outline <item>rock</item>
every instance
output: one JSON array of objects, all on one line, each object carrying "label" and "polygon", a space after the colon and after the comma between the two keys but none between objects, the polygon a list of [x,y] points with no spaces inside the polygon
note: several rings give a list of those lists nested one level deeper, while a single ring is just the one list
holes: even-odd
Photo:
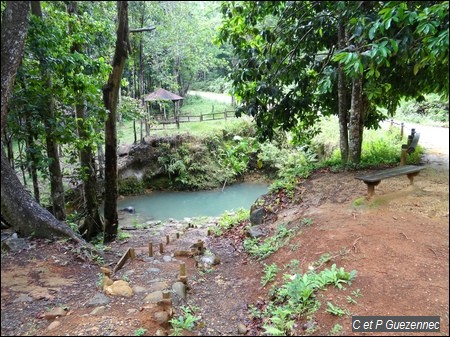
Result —
[{"label": "rock", "polygon": [[164,311],[157,311],[159,312],[155,312],[154,315],[155,320],[161,325],[163,325],[167,324],[170,319],[170,316],[168,312]]},{"label": "rock", "polygon": [[108,295],[115,296],[130,297],[134,294],[132,289],[129,285],[127,281],[119,280],[114,282],[112,285],[105,287],[104,292]]},{"label": "rock", "polygon": [[255,238],[260,237],[264,235],[263,231],[260,226],[251,226],[247,231],[248,236],[252,237],[250,238]]},{"label": "rock", "polygon": [[132,288],[135,294],[136,293],[142,293],[147,291],[148,289],[144,287],[140,286],[133,286]]},{"label": "rock", "polygon": [[258,208],[257,208],[251,213],[250,217],[250,221],[253,227],[254,226],[259,225],[263,223],[263,220],[266,213],[264,208],[262,207]]},{"label": "rock", "polygon": [[55,329],[61,325],[61,322],[56,320],[52,322],[47,328],[48,331],[54,330]]},{"label": "rock", "polygon": [[172,260],[171,256],[165,255],[163,257],[163,261],[166,262],[170,262]]},{"label": "rock", "polygon": [[109,303],[110,302],[109,298],[102,293],[98,293],[85,305],[88,307],[105,305]]},{"label": "rock", "polygon": [[104,292],[105,290],[105,288],[112,285],[115,282],[107,276],[105,276],[102,281],[102,288]]},{"label": "rock", "polygon": [[175,282],[172,286],[172,290],[180,297],[184,299],[186,299],[186,287],[184,283],[180,282]]},{"label": "rock", "polygon": [[148,290],[152,292],[166,290],[164,289],[168,289],[169,286],[167,282],[156,282],[152,284],[151,285]]},{"label": "rock", "polygon": [[44,314],[44,318],[48,320],[53,320],[57,318],[58,317],[62,317],[66,315],[68,313],[63,308],[59,307],[58,307]]},{"label": "rock", "polygon": [[139,309],[131,308],[127,310],[127,314],[130,315],[131,315],[137,312],[138,310]]},{"label": "rock", "polygon": [[127,206],[129,207],[126,207],[120,210],[122,211],[130,213],[135,213],[135,208],[131,206]]},{"label": "rock", "polygon": [[90,315],[96,316],[94,315],[99,315],[105,312],[106,308],[105,306],[99,306],[101,307],[96,307],[95,309],[91,311]]},{"label": "rock", "polygon": [[158,220],[159,221],[148,221],[147,220],[146,225],[151,226],[156,226],[161,224],[162,222]]},{"label": "rock", "polygon": [[32,297],[31,297],[26,294],[21,294],[12,302],[16,303],[25,302],[32,302],[34,301]]},{"label": "rock", "polygon": [[208,268],[214,265],[216,265],[220,263],[220,258],[217,256],[213,254],[209,255],[202,256],[198,259],[199,265],[200,266],[206,268]]},{"label": "rock", "polygon": [[7,251],[16,252],[30,248],[28,244],[24,238],[14,238],[12,237],[4,241],[2,241],[1,245],[1,249]]},{"label": "rock", "polygon": [[163,329],[158,329],[155,334],[155,336],[166,336],[168,335],[167,331],[166,331]]},{"label": "rock", "polygon": [[247,329],[245,325],[241,323],[237,325],[239,326],[237,327],[239,335],[240,334],[245,334],[247,333]]},{"label": "rock", "polygon": [[146,270],[150,273],[159,273],[160,271],[160,269],[158,268],[149,268]]},{"label": "rock", "polygon": [[302,329],[305,330],[311,330],[316,328],[317,326],[317,322],[313,321],[315,320],[311,320],[309,321],[304,324],[303,323]]},{"label": "rock", "polygon": [[156,291],[149,294],[144,298],[144,302],[149,303],[156,303],[162,300],[162,291]]}]

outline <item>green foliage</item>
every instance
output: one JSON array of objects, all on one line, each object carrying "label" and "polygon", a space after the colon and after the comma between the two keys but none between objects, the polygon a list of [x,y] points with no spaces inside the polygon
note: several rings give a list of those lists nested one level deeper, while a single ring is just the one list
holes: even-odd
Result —
[{"label": "green foliage", "polygon": [[131,234],[126,232],[125,232],[119,230],[117,237],[118,240],[123,240],[127,239],[131,237]]},{"label": "green foliage", "polygon": [[305,146],[301,147],[291,147],[278,145],[274,142],[265,142],[260,145],[260,150],[258,153],[258,166],[269,171],[276,171],[276,178],[270,187],[270,191],[277,191],[283,189],[292,194],[297,186],[298,178],[304,178],[308,177],[313,168],[313,163],[316,162],[316,155],[313,153],[311,148]]},{"label": "green foliage", "polygon": [[435,95],[425,95],[425,100],[418,101],[416,100],[401,101],[400,106],[397,110],[395,118],[402,121],[417,123],[424,125],[444,126],[448,127],[449,123],[449,106],[448,99]]},{"label": "green foliage", "polygon": [[147,330],[147,329],[141,327],[141,328],[136,329],[133,334],[133,336],[141,336],[145,334]]},{"label": "green foliage", "polygon": [[343,328],[340,324],[336,323],[332,328],[330,331],[330,335],[336,335],[340,333]]},{"label": "green foliage", "polygon": [[130,177],[123,179],[119,179],[118,184],[118,186],[119,194],[124,195],[136,195],[141,194],[143,193],[145,189],[143,181],[139,179],[136,177]]},{"label": "green foliage", "polygon": [[[343,283],[350,284],[352,280],[356,277],[356,271],[347,272],[342,268],[338,268],[334,264],[331,269],[326,269],[319,273],[311,271],[304,274],[284,275],[285,283],[280,286],[271,289],[271,294],[272,302],[270,302],[261,314],[266,318],[263,327],[267,335],[287,335],[292,334],[295,320],[299,315],[307,314],[311,314],[319,308],[320,304],[315,295],[316,291],[330,285],[338,286]],[[348,314],[348,312],[335,306],[328,305],[328,312],[338,315]]]},{"label": "green foliage", "polygon": [[212,227],[212,231],[217,237],[221,235],[226,231],[238,224],[248,220],[250,215],[248,210],[241,208],[233,212],[226,212],[222,214],[219,218],[216,226]]},{"label": "green foliage", "polygon": [[332,315],[341,316],[347,315],[349,314],[348,311],[347,311],[343,309],[338,306],[335,305],[330,302],[327,302],[327,307],[326,312],[328,312],[332,314]]},{"label": "green foliage", "polygon": [[264,264],[264,274],[261,279],[261,284],[264,288],[269,282],[272,282],[276,277],[279,270],[278,266],[274,263],[270,264],[271,265]]},{"label": "green foliage", "polygon": [[196,322],[200,320],[200,318],[195,316],[194,315],[191,309],[191,308],[185,306],[181,306],[182,314],[175,318],[170,319],[169,322],[171,323],[172,327],[172,333],[169,335],[181,335],[183,329],[184,330],[191,331],[194,327]]},{"label": "green foliage", "polygon": [[288,229],[283,225],[279,225],[274,235],[268,237],[263,240],[260,238],[248,238],[244,240],[243,245],[245,250],[252,256],[258,260],[262,260],[266,258],[275,252],[288,241],[290,237],[294,234],[294,230]]}]

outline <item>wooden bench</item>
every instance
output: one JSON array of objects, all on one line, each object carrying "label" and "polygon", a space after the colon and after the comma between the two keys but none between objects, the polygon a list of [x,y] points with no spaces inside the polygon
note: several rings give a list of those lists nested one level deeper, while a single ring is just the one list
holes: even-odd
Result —
[{"label": "wooden bench", "polygon": [[354,178],[363,181],[368,187],[368,200],[374,195],[375,187],[384,179],[390,178],[402,175],[407,175],[411,185],[413,184],[413,180],[416,175],[418,175],[421,170],[426,168],[422,166],[410,165],[399,166],[394,168],[383,170],[370,174],[362,176],[358,176]]},{"label": "wooden bench", "polygon": [[354,178],[364,181],[368,187],[368,200],[374,195],[375,188],[381,181],[381,180],[402,175],[407,175],[410,181],[410,185],[412,185],[414,177],[419,174],[420,171],[426,167],[421,166],[411,165],[405,165],[406,161],[406,155],[415,152],[420,136],[420,134],[415,132],[415,129],[411,129],[411,133],[408,137],[408,142],[402,146],[400,166],[393,168],[379,171],[372,174],[362,176],[358,176]]}]

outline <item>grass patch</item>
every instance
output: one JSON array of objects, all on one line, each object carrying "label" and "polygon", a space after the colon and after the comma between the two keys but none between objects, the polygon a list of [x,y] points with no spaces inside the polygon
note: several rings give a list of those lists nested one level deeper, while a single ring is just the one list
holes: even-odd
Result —
[{"label": "grass patch", "polygon": [[222,214],[219,218],[216,226],[210,228],[214,234],[214,235],[219,236],[223,234],[226,231],[243,222],[248,220],[250,215],[250,211],[245,209],[241,208],[234,212],[226,212]]}]

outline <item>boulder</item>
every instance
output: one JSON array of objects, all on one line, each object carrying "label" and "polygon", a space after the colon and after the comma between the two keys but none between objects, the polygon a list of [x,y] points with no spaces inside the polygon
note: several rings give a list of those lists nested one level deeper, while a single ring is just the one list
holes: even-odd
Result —
[{"label": "boulder", "polygon": [[251,212],[250,217],[250,221],[253,227],[254,226],[259,225],[263,223],[264,217],[266,214],[265,209],[262,207],[258,208],[257,208]]}]

